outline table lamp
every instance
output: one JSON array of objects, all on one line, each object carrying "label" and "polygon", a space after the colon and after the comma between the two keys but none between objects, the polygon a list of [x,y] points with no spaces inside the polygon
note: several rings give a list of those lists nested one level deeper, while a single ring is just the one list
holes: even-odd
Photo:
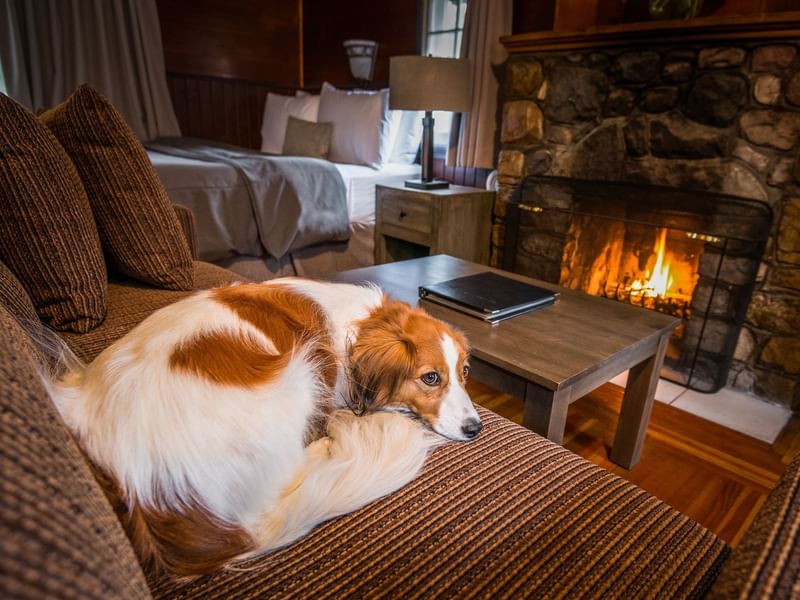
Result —
[{"label": "table lamp", "polygon": [[471,87],[469,61],[465,59],[457,59],[409,55],[390,57],[389,109],[424,111],[421,161],[422,165],[421,179],[405,181],[405,187],[420,189],[437,189],[450,187],[448,181],[433,179],[433,144],[434,122],[432,111],[437,110],[457,112],[469,111],[471,99]]}]

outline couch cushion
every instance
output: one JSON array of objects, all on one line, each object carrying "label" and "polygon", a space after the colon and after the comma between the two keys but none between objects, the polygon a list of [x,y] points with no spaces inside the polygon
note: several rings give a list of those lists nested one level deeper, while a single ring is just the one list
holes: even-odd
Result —
[{"label": "couch cushion", "polygon": [[51,129],[75,164],[87,192],[110,268],[143,282],[173,290],[192,290],[191,252],[165,191],[142,145],[116,109],[92,87],[83,84],[61,105],[40,115],[39,119]]},{"label": "couch cushion", "polygon": [[28,340],[6,310],[0,306],[0,501],[0,597],[21,599],[60,598],[148,598],[149,594],[143,574],[115,514],[94,479],[80,452],[56,411],[40,379]]},{"label": "couch cushion", "polygon": [[86,195],[75,167],[52,133],[29,111],[7,96],[0,94],[0,258],[19,279],[30,295],[39,315],[55,329],[85,332],[99,324],[105,315],[106,303],[106,273],[99,239]]},{"label": "couch cushion", "polygon": [[476,442],[446,444],[431,456],[422,474],[403,489],[362,509],[326,523],[287,548],[190,583],[150,582],[154,597],[241,598],[265,597],[336,598],[479,597],[575,598],[579,597],[666,598],[699,597],[708,589],[728,551],[726,545],[707,530],[639,488],[551,442],[484,409],[478,409],[486,426]]},{"label": "couch cushion", "polygon": [[740,598],[755,599],[768,598],[774,600],[796,598],[800,595],[800,455],[787,468],[778,485],[770,494],[754,521],[724,567],[709,596],[716,599]]},{"label": "couch cushion", "polygon": [[14,274],[8,268],[4,263],[0,262],[0,302],[18,322],[35,322],[39,321],[35,308],[31,299],[27,292]]},{"label": "couch cushion", "polygon": [[[87,362],[92,360],[106,347],[124,335],[154,311],[189,295],[191,292],[158,289],[129,280],[112,278],[108,285],[108,314],[102,325],[89,333],[80,335],[65,333],[61,335],[78,357]],[[247,279],[230,271],[205,262],[193,262],[195,289],[207,289]]]}]

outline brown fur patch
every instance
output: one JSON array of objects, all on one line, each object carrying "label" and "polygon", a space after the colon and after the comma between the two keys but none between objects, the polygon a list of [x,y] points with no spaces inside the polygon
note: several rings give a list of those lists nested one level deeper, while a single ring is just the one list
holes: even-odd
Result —
[{"label": "brown fur patch", "polygon": [[[424,311],[400,302],[385,299],[384,303],[358,324],[357,339],[351,350],[351,375],[356,393],[356,412],[364,412],[370,408],[377,408],[391,403],[404,405],[416,414],[431,423],[435,423],[443,392],[449,383],[449,373],[442,354],[441,341],[445,334],[449,335],[461,350],[462,357],[459,372],[463,366],[468,349],[468,344],[463,334],[429,315]],[[425,386],[419,380],[423,373],[435,370],[442,376],[442,385],[435,388]]]},{"label": "brown fur patch", "polygon": [[170,358],[170,367],[206,378],[215,383],[244,387],[251,387],[267,383],[279,375],[288,363],[295,348],[310,345],[312,358],[319,364],[322,381],[327,388],[333,390],[337,375],[336,361],[331,342],[328,324],[325,315],[317,303],[286,286],[278,285],[244,284],[215,290],[212,297],[265,334],[272,342],[277,353],[272,353],[252,337],[221,332],[196,336],[174,350]]},{"label": "brown fur patch", "polygon": [[255,549],[255,542],[245,530],[218,519],[198,505],[184,506],[177,513],[140,507],[137,503],[130,508],[125,501],[117,480],[89,460],[94,475],[121,522],[141,563],[151,572],[164,573],[176,578],[189,578],[213,572],[238,556]]}]

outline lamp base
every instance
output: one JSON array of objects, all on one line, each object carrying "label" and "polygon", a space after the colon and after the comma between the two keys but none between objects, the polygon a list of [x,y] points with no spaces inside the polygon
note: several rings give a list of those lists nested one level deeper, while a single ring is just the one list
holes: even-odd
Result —
[{"label": "lamp base", "polygon": [[445,180],[435,179],[429,181],[425,181],[421,179],[405,180],[405,187],[424,190],[437,189],[447,189],[451,183]]}]

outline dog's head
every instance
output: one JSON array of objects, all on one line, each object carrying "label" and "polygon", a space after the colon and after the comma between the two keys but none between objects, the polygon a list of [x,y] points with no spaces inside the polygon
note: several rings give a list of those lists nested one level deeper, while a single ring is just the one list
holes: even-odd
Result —
[{"label": "dog's head", "polygon": [[367,318],[359,322],[357,336],[350,349],[350,360],[353,396],[353,407],[356,412],[392,409],[412,413],[430,425],[438,433],[453,440],[467,440],[475,438],[483,427],[464,386],[468,370],[468,345],[464,335],[419,309],[413,308],[403,303],[384,299],[383,304],[372,311]]}]

